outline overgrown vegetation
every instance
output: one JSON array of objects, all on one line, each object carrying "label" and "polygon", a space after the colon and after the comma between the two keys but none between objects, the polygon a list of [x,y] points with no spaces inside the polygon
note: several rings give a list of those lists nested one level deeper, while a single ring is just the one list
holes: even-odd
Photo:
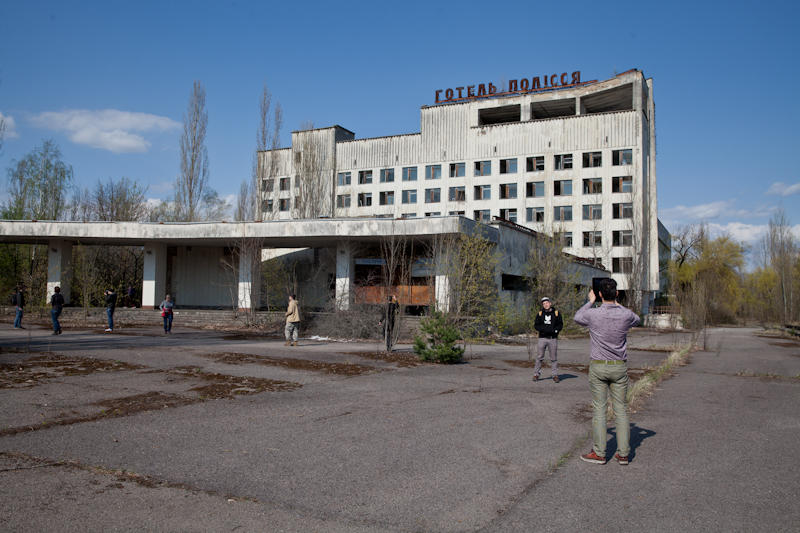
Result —
[{"label": "overgrown vegetation", "polygon": [[457,345],[461,337],[459,329],[450,317],[439,311],[434,311],[431,315],[422,319],[420,325],[421,335],[416,336],[414,342],[414,350],[422,360],[448,364],[461,362],[465,349],[463,345]]}]

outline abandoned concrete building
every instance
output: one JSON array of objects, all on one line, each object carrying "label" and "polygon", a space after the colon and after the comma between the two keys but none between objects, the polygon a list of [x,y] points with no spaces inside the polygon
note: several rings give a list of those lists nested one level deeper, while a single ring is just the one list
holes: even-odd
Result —
[{"label": "abandoned concrete building", "polygon": [[438,105],[422,106],[419,133],[356,140],[354,133],[340,126],[292,132],[292,147],[259,152],[261,212],[265,220],[354,217],[431,220],[441,216],[463,216],[478,221],[505,220],[544,234],[557,234],[563,239],[564,251],[611,271],[620,288],[643,290],[646,310],[660,287],[659,256],[669,249],[669,234],[657,219],[654,81],[635,69],[603,81],[580,82],[580,73],[550,77],[550,85],[543,90],[539,78],[509,81],[509,92],[479,95],[472,85],[462,99],[453,98],[453,90],[436,91]]},{"label": "abandoned concrete building", "polygon": [[[179,308],[263,308],[267,287],[262,287],[261,250],[277,250],[283,260],[291,257],[299,270],[295,289],[307,309],[348,309],[354,303],[383,303],[387,291],[395,293],[411,313],[420,312],[434,302],[443,310],[449,307],[452,272],[439,257],[447,248],[434,246],[437,240],[478,232],[491,243],[501,259],[496,265],[494,276],[499,296],[511,304],[518,306],[530,305],[530,291],[524,287],[528,252],[537,245],[538,234],[502,221],[487,226],[457,215],[432,219],[382,219],[370,218],[226,223],[222,222],[186,223],[0,221],[0,243],[46,244],[48,248],[48,294],[59,285],[66,300],[70,304],[71,260],[74,245],[113,246],[143,246],[142,308],[156,308],[166,292],[173,295]],[[391,286],[382,286],[377,277],[388,256],[381,250],[389,240],[400,244],[407,253],[408,275],[399,277]],[[609,274],[589,262],[573,258],[564,277],[577,285],[591,286],[591,278]],[[274,303],[279,307],[285,306],[285,288],[281,286],[280,300]]]}]

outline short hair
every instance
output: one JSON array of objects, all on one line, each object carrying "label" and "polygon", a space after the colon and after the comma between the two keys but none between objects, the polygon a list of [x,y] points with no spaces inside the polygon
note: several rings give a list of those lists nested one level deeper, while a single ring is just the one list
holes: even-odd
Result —
[{"label": "short hair", "polygon": [[56,286],[54,289],[55,292],[58,293],[60,292],[60,286]]},{"label": "short hair", "polygon": [[602,299],[610,301],[616,299],[617,287],[616,281],[612,278],[605,278],[599,282],[599,290],[601,294]]},{"label": "short hair", "polygon": [[296,300],[297,299],[296,294],[291,294],[291,298]]}]

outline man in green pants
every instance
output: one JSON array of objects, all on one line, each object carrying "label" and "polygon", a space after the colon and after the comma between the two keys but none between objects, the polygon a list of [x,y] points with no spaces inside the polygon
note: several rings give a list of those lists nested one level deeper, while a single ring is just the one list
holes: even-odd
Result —
[{"label": "man in green pants", "polygon": [[630,443],[630,431],[627,410],[627,393],[628,385],[627,362],[627,334],[630,328],[639,324],[640,319],[634,312],[616,303],[617,293],[616,282],[609,277],[600,281],[599,291],[602,302],[601,307],[593,308],[596,298],[594,291],[590,290],[588,302],[576,312],[574,319],[576,323],[589,328],[591,341],[591,357],[589,372],[589,379],[593,409],[593,450],[580,458],[584,461],[597,464],[606,464],[606,416],[608,395],[610,391],[616,423],[617,439],[617,452],[615,457],[620,465],[627,465],[629,461]]}]

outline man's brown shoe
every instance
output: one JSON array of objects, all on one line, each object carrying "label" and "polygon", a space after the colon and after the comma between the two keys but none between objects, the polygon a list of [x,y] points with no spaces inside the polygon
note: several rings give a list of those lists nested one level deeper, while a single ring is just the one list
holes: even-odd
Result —
[{"label": "man's brown shoe", "polygon": [[554,383],[559,383],[560,379],[559,379],[558,375],[554,375],[553,378],[552,377]]},{"label": "man's brown shoe", "polygon": [[628,456],[620,456],[619,454],[615,454],[615,458],[620,465],[627,465],[629,464],[629,460]]},{"label": "man's brown shoe", "polygon": [[292,346],[297,346],[297,341],[293,341],[292,344]]},{"label": "man's brown shoe", "polygon": [[290,346],[291,344],[291,342],[287,340],[286,342],[285,340],[285,346]]},{"label": "man's brown shoe", "polygon": [[533,381],[535,382],[539,380],[539,376],[537,375],[533,375],[532,380]]},{"label": "man's brown shoe", "polygon": [[586,454],[579,457],[584,461],[597,464],[601,464],[601,465],[606,463],[605,457],[600,457],[593,450]]}]

